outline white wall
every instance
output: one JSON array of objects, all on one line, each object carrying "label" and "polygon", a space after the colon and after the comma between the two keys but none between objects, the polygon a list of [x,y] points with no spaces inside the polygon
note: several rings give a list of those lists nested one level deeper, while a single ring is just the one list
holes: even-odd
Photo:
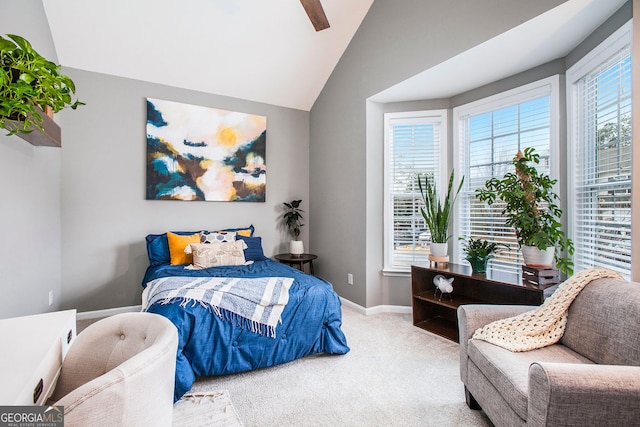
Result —
[{"label": "white wall", "polygon": [[[60,239],[60,149],[48,147],[35,147],[16,136],[7,137],[5,130],[0,130],[0,290],[0,318],[39,313],[57,309],[61,290]],[[25,37],[40,54],[53,61],[57,58],[41,1],[35,0],[0,0],[0,34],[15,34]],[[48,306],[49,290],[54,292],[54,305]]]},{"label": "white wall", "polygon": [[[308,112],[196,92],[139,81],[73,69],[65,67],[64,72],[74,79],[80,99],[88,104],[75,111],[70,110],[60,113],[64,122],[61,178],[63,307],[83,311],[140,304],[141,280],[148,263],[144,238],[148,233],[160,233],[170,230],[199,230],[254,225],[258,236],[263,237],[263,244],[267,257],[285,250],[286,237],[276,228],[281,203],[296,198],[303,199],[303,209],[307,210],[309,201],[308,165],[309,161],[309,116]],[[267,144],[266,148],[267,186],[265,203],[223,202],[145,201],[146,165],[146,101],[148,97],[267,116]],[[303,238],[308,244],[308,227],[303,227]]]}]

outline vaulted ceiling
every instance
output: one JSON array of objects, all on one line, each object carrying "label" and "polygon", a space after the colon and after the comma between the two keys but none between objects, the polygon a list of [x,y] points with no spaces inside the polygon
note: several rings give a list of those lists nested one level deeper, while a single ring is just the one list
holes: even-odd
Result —
[{"label": "vaulted ceiling", "polygon": [[80,0],[43,0],[59,62],[64,66],[238,98],[304,110],[310,109],[374,0],[321,0],[331,28],[316,32],[300,1],[296,0],[117,0],[99,2]]},{"label": "vaulted ceiling", "polygon": [[[113,0],[106,2],[79,0],[42,0],[50,27],[59,62],[64,66],[308,111],[313,105],[372,4],[374,0],[320,0],[331,27],[317,33],[299,0]],[[569,0],[559,6],[501,35],[392,87],[372,97],[375,101],[386,102],[447,97],[528,69],[565,55],[617,10],[627,0]]]}]

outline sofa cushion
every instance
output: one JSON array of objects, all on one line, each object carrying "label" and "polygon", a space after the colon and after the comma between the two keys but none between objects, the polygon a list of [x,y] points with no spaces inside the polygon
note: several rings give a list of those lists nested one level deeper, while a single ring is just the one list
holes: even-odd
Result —
[{"label": "sofa cushion", "polygon": [[530,365],[534,362],[587,363],[594,363],[563,345],[558,344],[539,349],[523,352],[513,352],[481,340],[470,339],[468,343],[468,357],[491,382],[518,415],[523,419],[527,420],[528,374]]},{"label": "sofa cushion", "polygon": [[569,308],[566,328],[561,343],[598,364],[640,366],[640,284],[613,279],[607,278],[594,280],[583,289],[573,302]]}]

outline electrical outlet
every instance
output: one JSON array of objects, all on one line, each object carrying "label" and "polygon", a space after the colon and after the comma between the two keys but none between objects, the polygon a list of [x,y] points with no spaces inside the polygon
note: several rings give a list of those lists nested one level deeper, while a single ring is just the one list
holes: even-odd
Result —
[{"label": "electrical outlet", "polygon": [[53,303],[54,297],[54,293],[52,289],[51,291],[49,291],[49,305],[50,307]]},{"label": "electrical outlet", "polygon": [[353,285],[353,274],[349,273],[348,274],[347,278],[347,282],[349,285]]}]

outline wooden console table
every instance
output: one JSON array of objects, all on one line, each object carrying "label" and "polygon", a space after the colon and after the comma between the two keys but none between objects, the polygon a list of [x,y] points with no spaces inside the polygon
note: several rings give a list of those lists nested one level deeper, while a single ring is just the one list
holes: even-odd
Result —
[{"label": "wooden console table", "polygon": [[[413,324],[416,326],[457,342],[459,338],[457,322],[457,307],[464,304],[495,304],[540,305],[544,300],[544,286],[539,287],[522,284],[522,274],[500,272],[487,269],[487,273],[473,273],[471,267],[450,263],[445,266],[433,267],[429,265],[412,265],[411,271]],[[447,278],[453,277],[453,291],[450,295],[436,296],[433,278],[439,274]]]}]

